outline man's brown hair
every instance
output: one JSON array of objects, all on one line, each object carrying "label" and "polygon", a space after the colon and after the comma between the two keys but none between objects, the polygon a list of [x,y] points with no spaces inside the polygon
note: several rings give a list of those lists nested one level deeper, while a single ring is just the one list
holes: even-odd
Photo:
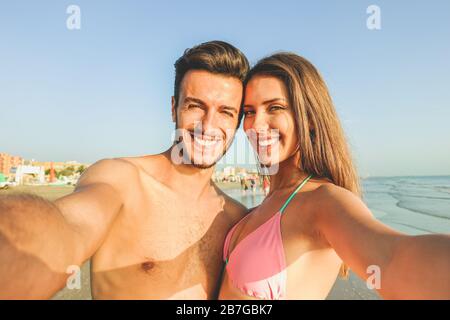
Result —
[{"label": "man's brown hair", "polygon": [[[175,106],[178,105],[181,83],[183,78],[188,71],[193,70],[204,70],[216,74],[238,78],[242,82],[244,81],[249,69],[249,63],[246,57],[240,50],[228,43],[221,41],[209,41],[185,50],[183,55],[175,62],[175,75],[174,92]],[[243,113],[241,108],[239,115],[239,124],[242,117]]]}]

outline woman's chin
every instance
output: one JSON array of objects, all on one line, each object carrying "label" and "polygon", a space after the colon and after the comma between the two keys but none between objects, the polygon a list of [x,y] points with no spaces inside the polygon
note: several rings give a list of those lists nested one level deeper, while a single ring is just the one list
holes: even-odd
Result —
[{"label": "woman's chin", "polygon": [[259,158],[259,165],[262,170],[267,170],[270,172],[271,172],[279,167],[279,161],[274,159],[269,158]]},{"label": "woman's chin", "polygon": [[276,174],[282,162],[283,162],[291,158],[292,157],[286,156],[277,157],[265,155],[259,155],[258,158],[259,166],[262,171],[263,174],[272,175]]}]

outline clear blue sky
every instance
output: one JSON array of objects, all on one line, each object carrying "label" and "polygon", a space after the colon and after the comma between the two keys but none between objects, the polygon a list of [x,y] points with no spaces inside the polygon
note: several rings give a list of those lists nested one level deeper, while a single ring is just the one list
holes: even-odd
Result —
[{"label": "clear blue sky", "polygon": [[[186,48],[205,41],[216,39],[227,41],[240,48],[252,62],[275,51],[290,50],[306,57],[318,67],[328,84],[362,175],[423,175],[450,174],[450,1],[294,1],[80,1],[18,1],[1,1],[0,11],[0,151],[40,160],[93,162],[100,158],[161,152],[169,146],[173,127],[170,116],[170,98],[173,92],[174,62]],[[66,28],[67,8],[71,3],[81,7],[81,30],[70,31]],[[371,31],[366,28],[367,8],[371,3],[381,7],[381,30]]]}]

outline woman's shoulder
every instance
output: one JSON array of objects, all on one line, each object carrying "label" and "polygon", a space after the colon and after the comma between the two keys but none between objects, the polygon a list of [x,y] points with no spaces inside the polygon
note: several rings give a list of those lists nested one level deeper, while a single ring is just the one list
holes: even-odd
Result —
[{"label": "woman's shoulder", "polygon": [[291,203],[287,209],[289,211],[294,211],[295,220],[297,225],[303,225],[307,224],[309,228],[313,228],[316,224],[317,218],[320,212],[332,209],[344,204],[354,203],[362,201],[357,196],[350,191],[331,182],[324,180],[312,180],[312,184],[299,195],[293,198]]},{"label": "woman's shoulder", "polygon": [[339,204],[348,203],[361,203],[361,198],[354,193],[347,189],[337,185],[333,183],[324,183],[317,188],[314,193],[314,200],[319,204],[323,206],[334,206]]},{"label": "woman's shoulder", "polygon": [[315,219],[315,225],[320,231],[324,227],[334,223],[335,219],[350,221],[362,221],[368,218],[373,218],[373,215],[368,208],[361,197],[347,189],[333,184],[326,184],[317,189],[314,201]]}]

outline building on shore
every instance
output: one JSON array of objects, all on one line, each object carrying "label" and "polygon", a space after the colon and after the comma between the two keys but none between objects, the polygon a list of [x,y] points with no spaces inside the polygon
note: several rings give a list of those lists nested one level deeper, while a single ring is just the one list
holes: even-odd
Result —
[{"label": "building on shore", "polygon": [[214,182],[239,182],[248,178],[254,178],[260,176],[256,168],[235,167],[231,166],[227,166],[221,169],[217,167],[214,172],[212,178]]},{"label": "building on shore", "polygon": [[14,180],[16,184],[43,184],[46,182],[45,177],[45,172],[43,167],[41,166],[40,166],[19,165],[15,170],[15,175]]},{"label": "building on shore", "polygon": [[27,160],[19,156],[15,156],[5,153],[0,153],[0,173],[9,181],[14,182],[17,184],[33,184],[37,183],[40,184],[48,182],[58,182],[51,179],[51,170],[53,167],[53,175],[55,172],[62,173],[61,178],[61,182],[75,184],[83,170],[90,166],[87,164],[83,164],[76,161],[57,162],[47,161],[36,161],[35,159]]},{"label": "building on shore", "polygon": [[52,166],[52,162],[54,170],[58,171],[63,170],[69,167],[73,167],[76,170],[81,167],[88,167],[88,165],[80,163],[76,161],[57,162],[47,161],[37,161],[33,159],[32,160],[26,161],[25,162],[30,165],[34,166],[43,167],[45,171],[49,170]]},{"label": "building on shore", "polygon": [[22,157],[18,156],[13,156],[6,153],[0,153],[0,171],[4,176],[9,177],[13,174],[13,170],[17,168],[18,166],[23,165],[24,160]]}]

